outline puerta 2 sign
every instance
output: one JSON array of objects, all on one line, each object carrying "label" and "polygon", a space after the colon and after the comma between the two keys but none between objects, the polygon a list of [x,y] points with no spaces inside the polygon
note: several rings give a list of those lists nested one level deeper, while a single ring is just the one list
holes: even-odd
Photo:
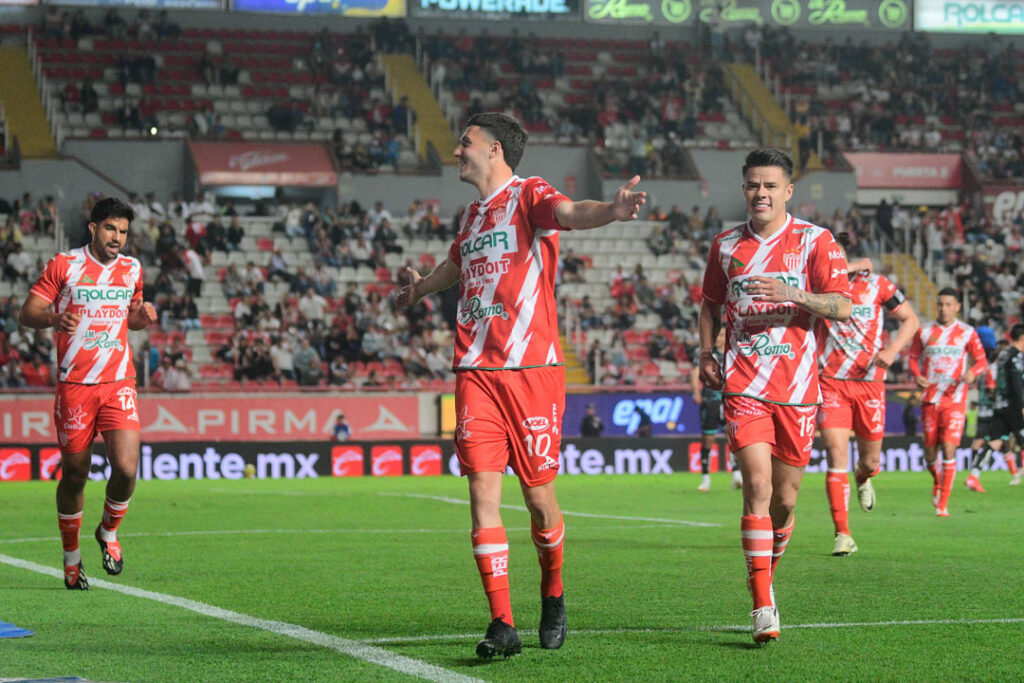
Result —
[{"label": "puerta 2 sign", "polygon": [[751,23],[800,28],[848,27],[868,29],[908,30],[910,25],[909,0],[799,0],[585,0],[584,20],[590,22],[677,26],[694,24],[698,21],[727,28]]}]

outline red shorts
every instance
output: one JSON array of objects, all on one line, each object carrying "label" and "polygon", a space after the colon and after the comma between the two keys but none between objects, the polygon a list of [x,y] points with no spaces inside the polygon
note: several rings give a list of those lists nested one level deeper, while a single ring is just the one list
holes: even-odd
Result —
[{"label": "red shorts", "polygon": [[460,370],[456,372],[455,403],[457,418],[455,444],[462,475],[479,472],[504,472],[508,465],[529,488],[553,481],[558,472],[561,435],[561,424],[565,401],[565,374],[562,365],[517,370]]},{"label": "red shorts", "polygon": [[924,446],[933,447],[941,443],[959,445],[962,439],[965,421],[966,404],[944,402],[939,404],[929,403],[922,405],[922,426]]},{"label": "red shorts", "polygon": [[140,427],[134,378],[128,378],[121,381],[91,385],[58,382],[54,405],[54,423],[61,452],[72,455],[89,449],[97,434],[110,430],[122,429],[140,431]]},{"label": "red shorts", "polygon": [[885,387],[883,382],[859,381],[820,377],[820,386],[823,400],[818,413],[818,426],[823,429],[853,429],[857,436],[866,441],[875,441],[883,439],[885,423]]},{"label": "red shorts", "polygon": [[768,402],[744,396],[726,395],[724,399],[724,413],[730,446],[734,452],[756,443],[767,443],[772,445],[772,455],[787,464],[797,467],[804,467],[809,463],[814,434],[817,405],[787,405]]}]

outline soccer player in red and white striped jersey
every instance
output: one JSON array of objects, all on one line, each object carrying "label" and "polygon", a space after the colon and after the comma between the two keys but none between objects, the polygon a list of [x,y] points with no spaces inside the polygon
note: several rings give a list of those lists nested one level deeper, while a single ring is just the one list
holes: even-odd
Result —
[{"label": "soccer player in red and white striped jersey", "polygon": [[[819,397],[816,323],[820,318],[847,319],[851,311],[845,257],[828,230],[790,217],[785,208],[793,193],[793,162],[787,153],[774,149],[758,149],[748,155],[743,170],[743,194],[750,221],[720,234],[713,241],[703,284],[703,301],[699,323],[701,380],[709,387],[723,389],[727,434],[742,471],[744,500],[740,534],[748,569],[748,584],[753,600],[753,638],[758,644],[778,639],[780,627],[771,579],[792,534],[797,496],[811,449]],[[714,341],[721,326],[723,306],[728,337],[724,368],[713,355]]]},{"label": "soccer player in red and white striped jersey", "polygon": [[493,619],[476,651],[480,658],[516,655],[522,647],[512,616],[508,570],[508,543],[500,512],[503,473],[508,465],[519,476],[521,488],[532,519],[532,537],[542,569],[540,643],[546,650],[561,647],[567,632],[562,579],[564,526],[555,491],[565,394],[564,362],[558,336],[554,288],[560,230],[587,229],[636,218],[646,193],[632,191],[641,179],[634,175],[608,203],[588,200],[574,202],[537,177],[521,178],[514,171],[523,155],[527,133],[515,119],[497,112],[471,116],[455,150],[461,180],[476,187],[480,198],[466,209],[447,258],[425,277],[406,268],[410,283],[399,291],[398,305],[412,305],[428,294],[460,282],[455,349],[457,427],[455,443],[461,471],[469,480],[473,550]]},{"label": "soccer player in red and white striped jersey", "polygon": [[[964,428],[968,388],[988,366],[984,349],[975,328],[955,318],[961,308],[956,289],[944,287],[937,296],[937,321],[922,326],[912,342],[908,366],[918,386],[924,390],[922,398],[922,424],[926,465],[933,477],[932,501],[938,516],[948,517],[948,503],[956,471],[956,449],[960,443]],[[943,456],[941,464],[937,461],[940,442]]]},{"label": "soccer player in red and white striped jersey", "polygon": [[142,301],[142,270],[138,260],[120,253],[135,213],[129,205],[115,198],[104,198],[95,204],[88,223],[91,239],[87,245],[54,256],[31,289],[21,309],[20,323],[35,329],[55,328],[59,371],[54,411],[54,422],[62,457],[62,476],[57,488],[57,507],[64,557],[66,588],[86,591],[89,584],[82,568],[79,540],[85,488],[92,460],[92,443],[99,432],[103,437],[111,469],[102,519],[95,532],[107,574],[120,574],[124,565],[116,531],[134,490],[140,443],[140,428],[135,387],[135,370],[126,332],[144,328],[158,319],[153,305]]},{"label": "soccer player in red and white striped jersey", "polygon": [[[871,261],[865,259],[851,264],[850,289],[852,301],[852,315],[848,321],[825,321],[827,335],[820,357],[822,404],[819,409],[818,420],[826,450],[827,463],[826,490],[835,531],[833,555],[846,556],[858,550],[848,526],[849,468],[849,444],[851,428],[856,435],[858,448],[857,480],[859,504],[867,512],[874,508],[875,494],[871,479],[878,471],[885,423],[885,373],[902,349],[910,343],[920,324],[910,304],[892,282],[883,276],[869,272]],[[886,311],[901,323],[887,347],[883,345],[883,319]],[[844,233],[836,237],[844,253],[849,237]]]}]

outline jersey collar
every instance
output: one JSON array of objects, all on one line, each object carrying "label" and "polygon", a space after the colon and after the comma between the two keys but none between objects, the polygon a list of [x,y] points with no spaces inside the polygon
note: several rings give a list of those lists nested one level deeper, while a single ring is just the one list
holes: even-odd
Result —
[{"label": "jersey collar", "polygon": [[488,208],[489,203],[506,189],[512,183],[520,179],[517,175],[513,174],[512,177],[493,192],[487,197],[477,202],[480,209]]},{"label": "jersey collar", "polygon": [[753,231],[749,219],[744,227],[749,236],[763,244],[770,244],[778,239],[790,229],[794,221],[793,217],[787,211],[786,216],[786,223],[782,228],[768,238],[764,238]]}]

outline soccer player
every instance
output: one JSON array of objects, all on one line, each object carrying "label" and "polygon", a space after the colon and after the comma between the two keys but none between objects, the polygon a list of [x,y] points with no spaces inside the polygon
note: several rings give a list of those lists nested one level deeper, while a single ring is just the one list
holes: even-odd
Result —
[{"label": "soccer player", "polygon": [[142,301],[142,272],[139,260],[119,253],[126,241],[134,210],[118,198],[104,198],[93,206],[88,227],[91,237],[88,245],[55,255],[31,289],[20,311],[20,323],[35,329],[56,328],[58,379],[54,408],[54,423],[61,452],[62,478],[58,484],[56,498],[60,533],[64,552],[64,585],[71,590],[89,590],[81,559],[79,538],[84,502],[84,488],[90,471],[93,439],[102,433],[111,470],[101,522],[95,530],[104,568],[111,576],[123,572],[122,549],[115,532],[126,513],[135,484],[140,444],[140,428],[131,348],[128,344],[128,329],[141,330],[158,319],[153,305]]},{"label": "soccer player", "polygon": [[[722,408],[722,394],[720,390],[711,388],[701,383],[698,365],[691,369],[691,382],[693,401],[700,406],[701,444],[700,454],[702,476],[698,491],[709,492],[711,484],[709,470],[711,450],[716,446],[717,438],[724,423]],[[724,363],[725,329],[722,327],[712,352],[719,364]],[[733,488],[740,488],[742,484],[742,476],[734,459],[734,455],[731,451],[729,456],[733,467]],[[724,459],[720,458],[720,462],[724,463]]]},{"label": "soccer player", "polygon": [[1024,324],[1017,323],[1010,330],[1010,344],[998,358],[995,364],[995,383],[990,389],[991,401],[988,419],[983,420],[980,406],[977,436],[982,443],[975,447],[972,462],[972,467],[967,486],[974,491],[985,492],[978,478],[983,465],[1006,445],[1005,459],[1013,475],[1012,483],[1020,481],[1014,454],[1009,447],[1010,436],[1015,435],[1018,446],[1024,443]]},{"label": "soccer player", "polygon": [[[851,314],[846,260],[827,229],[790,217],[785,208],[793,193],[793,161],[783,150],[761,148],[748,154],[743,169],[743,195],[750,221],[722,233],[713,240],[703,283],[703,301],[699,320],[701,381],[712,388],[723,388],[726,431],[743,475],[742,544],[748,568],[748,586],[753,599],[753,639],[762,644],[779,638],[780,628],[772,583],[773,574],[793,531],[796,498],[810,455],[820,394],[818,383],[816,319],[846,320]],[[728,339],[724,365],[715,358],[712,347],[721,327],[723,305]]]},{"label": "soccer player", "polygon": [[[948,517],[948,503],[956,471],[956,449],[962,438],[965,421],[967,389],[988,366],[981,342],[974,328],[956,318],[960,305],[956,290],[947,287],[939,291],[937,299],[937,318],[935,322],[922,326],[913,340],[909,360],[909,369],[919,387],[924,390],[922,398],[922,420],[926,465],[933,478],[932,501],[938,516]],[[938,462],[939,443],[942,449],[942,463]],[[971,367],[967,365],[968,355],[971,359]]]},{"label": "soccer player", "polygon": [[405,272],[411,281],[398,292],[397,304],[412,305],[426,295],[460,282],[455,351],[457,425],[455,443],[462,473],[468,477],[472,524],[473,551],[493,619],[475,651],[480,658],[515,655],[522,648],[511,610],[508,570],[508,544],[500,513],[502,476],[507,465],[517,474],[532,523],[532,535],[542,569],[540,643],[546,649],[560,648],[567,632],[562,580],[564,524],[554,490],[565,398],[564,362],[558,336],[554,283],[558,259],[558,230],[587,229],[635,218],[647,194],[632,190],[641,180],[636,175],[617,191],[611,202],[571,201],[539,177],[521,178],[514,173],[524,151],[527,133],[515,119],[496,112],[471,116],[455,150],[460,180],[474,186],[480,197],[463,212],[458,233],[445,260],[423,278],[409,268]]},{"label": "soccer player", "polygon": [[[875,505],[875,494],[871,479],[878,472],[885,424],[886,398],[884,381],[886,369],[890,367],[902,349],[910,343],[920,324],[910,304],[892,282],[883,276],[869,272],[870,261],[865,259],[848,264],[852,274],[849,279],[853,313],[848,321],[825,321],[827,335],[819,359],[822,399],[818,414],[818,422],[825,447],[827,460],[826,491],[835,531],[833,555],[845,557],[858,550],[848,526],[849,479],[848,475],[850,430],[857,435],[858,461],[855,473],[860,507],[869,513]],[[899,322],[899,327],[887,346],[883,346],[883,312],[887,312]],[[849,243],[848,233],[841,233],[836,240],[844,254]]]}]

